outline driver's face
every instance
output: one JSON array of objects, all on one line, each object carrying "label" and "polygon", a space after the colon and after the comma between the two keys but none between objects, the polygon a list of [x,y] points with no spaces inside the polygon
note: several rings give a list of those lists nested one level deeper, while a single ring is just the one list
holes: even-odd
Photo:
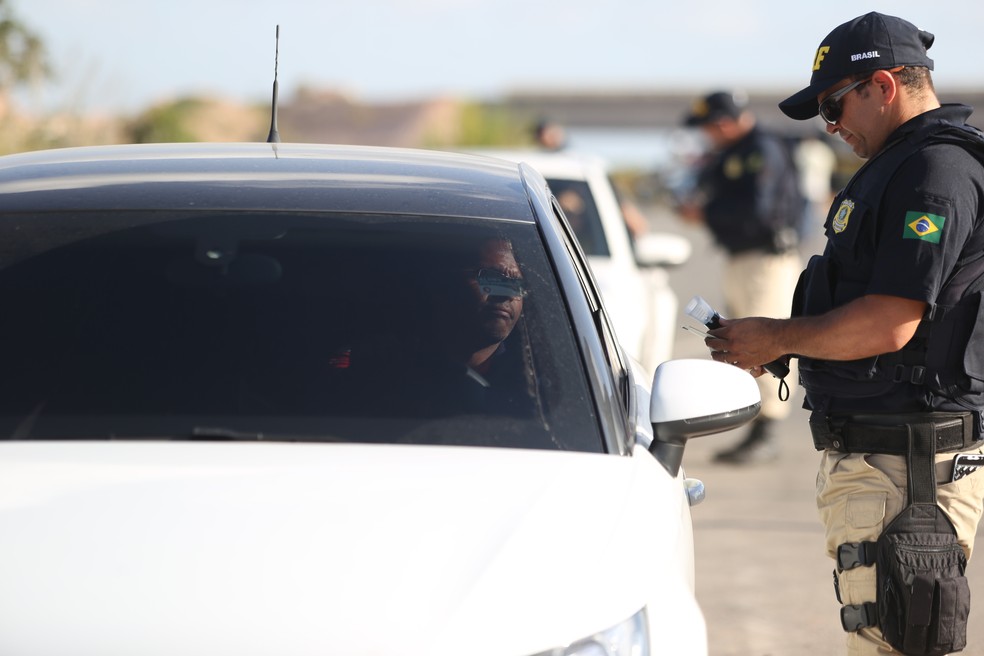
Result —
[{"label": "driver's face", "polygon": [[[480,250],[476,270],[469,278],[469,283],[476,302],[474,309],[477,328],[490,343],[501,342],[511,333],[521,314],[523,306],[523,298],[521,293],[511,294],[508,285],[495,285],[495,276],[502,276],[511,280],[505,282],[518,282],[522,280],[522,273],[513,253],[511,244],[504,240],[492,240],[485,243]],[[484,284],[477,274],[479,270],[485,272],[492,280],[492,284]]]}]

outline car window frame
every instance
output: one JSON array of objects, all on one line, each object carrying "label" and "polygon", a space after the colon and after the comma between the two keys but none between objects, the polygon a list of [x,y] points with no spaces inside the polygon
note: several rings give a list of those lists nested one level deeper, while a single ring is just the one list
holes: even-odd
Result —
[{"label": "car window frame", "polygon": [[[626,370],[624,358],[586,259],[562,211],[542,176],[531,168],[527,168],[524,177],[548,256],[552,259],[577,337],[596,404],[600,407],[618,407],[618,413],[598,412],[599,419],[608,450],[612,454],[628,455],[631,451],[629,408],[630,380]],[[579,307],[572,302],[577,296],[585,300],[585,306]],[[562,256],[567,265],[563,266],[556,260]],[[595,337],[594,341],[586,339],[588,332]]]},{"label": "car window frame", "polygon": [[630,382],[622,349],[616,337],[609,315],[605,312],[601,294],[592,276],[590,267],[571,226],[564,215],[559,203],[553,198],[553,209],[559,216],[567,247],[586,294],[592,298],[594,308],[592,312],[596,325],[601,335],[607,361],[611,370],[613,379],[617,381],[621,404],[625,412],[629,411],[628,386]]},{"label": "car window frame", "polygon": [[[594,252],[589,253],[591,257],[609,259],[613,258],[612,245],[610,244],[611,236],[602,216],[597,197],[597,190],[588,177],[583,178],[570,178],[562,176],[545,176],[555,199],[559,202],[558,193],[571,192],[577,194],[586,206],[583,214],[587,221],[581,234],[595,243]],[[565,218],[576,238],[582,252],[586,252],[584,243],[572,225],[569,217],[564,213]]]}]

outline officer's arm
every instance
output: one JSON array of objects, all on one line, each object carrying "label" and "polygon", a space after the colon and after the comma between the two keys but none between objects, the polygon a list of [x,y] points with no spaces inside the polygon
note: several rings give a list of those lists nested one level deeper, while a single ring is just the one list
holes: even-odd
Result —
[{"label": "officer's arm", "polygon": [[897,351],[911,339],[928,306],[925,302],[895,296],[879,295],[866,295],[818,317],[802,317],[790,321],[788,340],[792,349],[786,352],[806,355],[817,359],[838,360],[852,360]]},{"label": "officer's arm", "polygon": [[712,337],[705,339],[714,359],[737,364],[743,368],[752,368],[789,354],[802,355],[817,359],[847,361],[897,351],[911,339],[927,307],[925,302],[885,295],[867,295],[821,315],[788,319],[769,319],[758,317],[722,321],[722,328],[710,331]]}]

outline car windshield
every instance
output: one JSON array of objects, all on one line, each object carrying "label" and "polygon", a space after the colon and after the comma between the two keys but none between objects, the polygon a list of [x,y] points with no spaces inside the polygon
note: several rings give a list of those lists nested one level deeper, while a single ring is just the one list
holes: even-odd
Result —
[{"label": "car windshield", "polygon": [[598,209],[587,182],[576,180],[548,178],[548,185],[558,201],[586,256],[610,256],[610,251],[605,235]]},{"label": "car windshield", "polygon": [[465,445],[598,451],[605,450],[566,309],[534,224],[401,216],[191,211],[181,212],[0,214],[0,293],[5,307],[0,333],[0,439],[139,439],[294,440]]}]

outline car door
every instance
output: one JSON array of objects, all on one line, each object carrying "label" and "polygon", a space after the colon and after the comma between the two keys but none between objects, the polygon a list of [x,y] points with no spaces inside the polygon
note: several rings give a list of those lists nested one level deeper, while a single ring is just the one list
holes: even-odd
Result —
[{"label": "car door", "polygon": [[541,232],[564,293],[598,409],[609,452],[627,454],[630,450],[629,410],[630,380],[622,351],[609,318],[604,310],[599,292],[578,241],[557,200],[552,196],[544,183],[541,188],[532,190],[540,203],[534,202],[534,210],[538,212]]}]

